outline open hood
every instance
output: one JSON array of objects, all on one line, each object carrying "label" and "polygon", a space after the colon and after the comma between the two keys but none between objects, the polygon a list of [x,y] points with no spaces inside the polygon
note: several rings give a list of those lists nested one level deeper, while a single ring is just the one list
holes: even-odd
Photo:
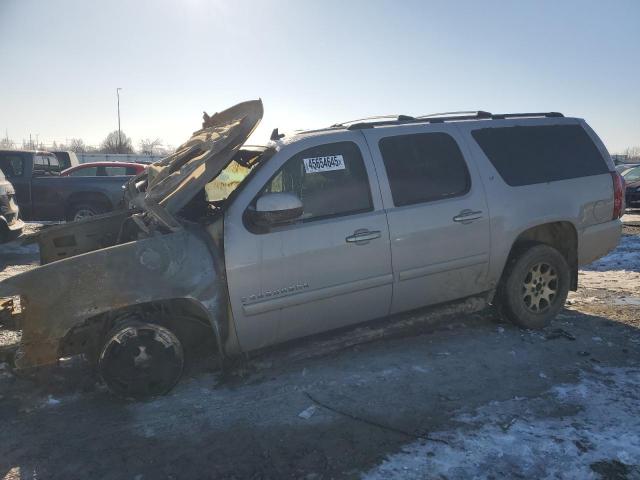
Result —
[{"label": "open hood", "polygon": [[192,137],[178,148],[173,154],[149,166],[148,170],[128,181],[126,199],[130,205],[164,216],[162,210],[174,215],[181,209],[231,162],[236,153],[255,129],[263,117],[263,106],[260,99],[241,103],[211,116],[204,114],[203,128],[193,133]]}]

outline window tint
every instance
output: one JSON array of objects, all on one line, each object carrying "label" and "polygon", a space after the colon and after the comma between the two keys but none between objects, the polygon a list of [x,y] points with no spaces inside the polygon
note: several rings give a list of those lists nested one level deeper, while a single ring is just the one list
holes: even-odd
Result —
[{"label": "window tint", "polygon": [[580,125],[556,125],[554,126],[520,126],[496,128],[487,128],[473,131],[472,135],[506,183],[512,186],[519,186],[608,173],[608,168],[601,154],[589,136]]},{"label": "window tint", "polygon": [[97,174],[97,167],[93,166],[95,167],[92,167],[80,168],[69,173],[69,175],[74,176],[96,176]]},{"label": "window tint", "polygon": [[20,177],[23,175],[23,160],[20,155],[16,154],[5,154],[0,156],[0,169],[4,174],[7,178],[11,178]]},{"label": "window tint", "polygon": [[134,167],[126,167],[126,175],[130,175],[132,176],[137,174],[137,169]]},{"label": "window tint", "polygon": [[106,167],[105,168],[107,177],[108,176],[123,176],[127,174],[126,171],[126,167],[114,167],[108,166]]},{"label": "window tint", "polygon": [[635,167],[624,172],[622,176],[627,183],[634,182],[640,180],[640,167]]},{"label": "window tint", "polygon": [[295,193],[303,203],[304,212],[302,217],[304,221],[368,211],[373,209],[367,174],[361,153],[357,145],[351,142],[341,142],[311,148],[303,151],[290,158],[268,183],[262,193],[273,192],[288,192]]},{"label": "window tint", "polygon": [[48,158],[47,156],[49,163],[49,171],[54,172],[60,172],[61,170],[59,162],[56,156],[49,156]]},{"label": "window tint", "polygon": [[395,206],[401,206],[453,197],[465,194],[470,189],[470,179],[466,164],[458,145],[452,137],[444,133],[426,133],[387,137],[380,140],[379,145],[389,180],[393,199]]}]

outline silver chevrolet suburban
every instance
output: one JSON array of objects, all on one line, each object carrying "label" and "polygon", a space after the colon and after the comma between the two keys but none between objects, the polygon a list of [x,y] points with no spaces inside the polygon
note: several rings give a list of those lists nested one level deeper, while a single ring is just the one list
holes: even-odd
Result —
[{"label": "silver chevrolet suburban", "polygon": [[222,360],[281,342],[422,307],[480,298],[522,328],[544,328],[563,306],[568,292],[577,288],[579,265],[590,263],[613,249],[619,241],[624,200],[622,183],[602,142],[583,120],[552,113],[494,114],[480,111],[413,117],[403,115],[336,124],[328,128],[283,135],[274,130],[268,147],[244,146],[263,115],[262,101],[248,101],[204,119],[203,128],[176,151],[127,183],[125,197],[128,209],[46,229],[38,235],[42,266],[0,283],[0,297],[11,298],[17,325],[24,333],[14,361],[18,370],[54,363],[60,358],[82,353],[95,362],[107,386],[118,395],[134,398],[165,393],[179,381],[185,357],[204,342]]}]

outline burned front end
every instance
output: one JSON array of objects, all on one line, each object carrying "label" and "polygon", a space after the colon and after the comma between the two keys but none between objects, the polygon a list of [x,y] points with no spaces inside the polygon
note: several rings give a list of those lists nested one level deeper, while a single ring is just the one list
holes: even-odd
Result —
[{"label": "burned front end", "polygon": [[[172,155],[154,164],[127,184],[124,199],[127,209],[44,229],[36,235],[41,266],[0,282],[0,306],[6,324],[22,330],[21,342],[14,361],[16,368],[25,369],[55,363],[60,357],[83,353],[97,364],[109,387],[128,397],[150,392],[161,393],[172,387],[182,370],[181,363],[170,366],[172,377],[160,385],[154,375],[168,371],[163,365],[154,365],[153,351],[161,360],[170,351],[182,362],[183,346],[192,343],[210,342],[222,358],[224,354],[224,342],[231,337],[223,249],[223,222],[224,200],[210,202],[205,198],[207,188],[226,168],[235,166],[249,171],[264,152],[241,148],[262,117],[261,101],[243,103],[205,119],[204,126]],[[123,355],[131,351],[137,352],[131,358],[123,360]],[[217,186],[224,190],[229,178]],[[133,370],[122,375],[118,368]]]}]

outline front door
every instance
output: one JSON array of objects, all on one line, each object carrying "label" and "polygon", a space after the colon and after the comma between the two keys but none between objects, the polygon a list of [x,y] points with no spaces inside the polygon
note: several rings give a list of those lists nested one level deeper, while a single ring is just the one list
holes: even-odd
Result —
[{"label": "front door", "polygon": [[476,166],[463,155],[464,146],[454,129],[440,125],[411,126],[369,129],[364,132],[371,149],[376,167],[387,174],[380,176],[382,193],[389,220],[394,274],[393,313],[467,297],[490,289],[488,273],[490,245],[489,213],[484,191]]},{"label": "front door", "polygon": [[[362,135],[349,132],[330,138],[311,138],[283,147],[260,170],[229,208],[225,218],[225,255],[230,298],[240,346],[245,351],[387,315],[390,308],[392,285],[391,261],[388,227],[381,200],[377,177]],[[247,218],[246,212],[260,195],[271,192],[290,192],[298,196],[303,204],[304,212],[299,221],[265,231],[255,227]]]}]

